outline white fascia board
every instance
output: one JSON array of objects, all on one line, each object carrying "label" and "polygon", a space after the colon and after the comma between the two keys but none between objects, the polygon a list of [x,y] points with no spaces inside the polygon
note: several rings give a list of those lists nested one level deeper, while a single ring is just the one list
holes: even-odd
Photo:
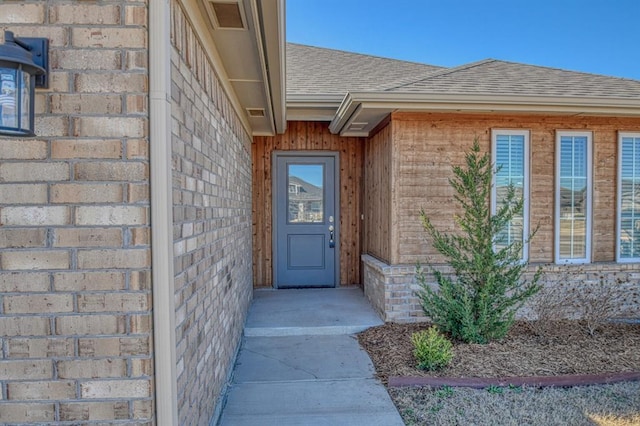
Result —
[{"label": "white fascia board", "polygon": [[274,132],[282,133],[286,128],[286,108],[284,100],[286,95],[285,58],[286,41],[285,36],[285,5],[284,0],[265,0],[258,4],[256,0],[252,0],[251,5],[254,22],[256,43],[261,67],[263,83],[267,101],[266,109],[270,124]]},{"label": "white fascia board", "polygon": [[358,98],[359,93],[347,93],[339,107],[334,118],[329,125],[329,129],[331,133],[338,134],[344,129],[349,120],[353,120],[354,114],[362,108],[362,102]]},{"label": "white fascia board", "polygon": [[309,108],[287,108],[287,121],[314,121],[331,122],[335,115],[335,109],[331,109]]},{"label": "white fascia board", "polygon": [[329,127],[333,133],[343,132],[349,124],[357,119],[357,112],[372,109],[391,111],[464,111],[476,112],[561,113],[575,115],[597,115],[640,116],[640,99],[632,98],[587,97],[523,95],[463,94],[449,93],[409,93],[387,92],[353,92],[346,95]]},{"label": "white fascia board", "polygon": [[[266,117],[270,131],[275,133],[275,122],[273,118],[273,106],[271,101],[272,97],[268,76],[264,42],[261,29],[265,27],[262,22],[263,16],[260,15],[257,3],[253,0],[250,5],[251,9],[251,15],[253,19],[253,25],[249,27],[254,29],[253,36],[255,39],[258,58],[261,74],[261,85],[264,92],[266,101],[264,107],[265,107]],[[251,135],[253,135],[253,126]]]},{"label": "white fascia board", "polygon": [[294,120],[327,121],[331,121],[335,116],[337,110],[340,106],[344,96],[332,94],[312,95],[302,94],[294,95],[288,94],[286,103],[287,111],[286,116],[287,120]]},{"label": "white fascia board", "polygon": [[278,89],[273,89],[277,96],[275,100],[274,110],[276,122],[276,129],[278,133],[284,133],[286,130],[286,45],[286,0],[275,0],[277,4],[278,24],[279,62],[278,63],[279,69],[276,76],[273,70],[273,65],[276,61],[269,60],[270,70],[270,78],[278,81],[272,85]]},{"label": "white fascia board", "polygon": [[344,95],[328,94],[288,94],[286,97],[286,101],[287,107],[296,108],[306,108],[315,106],[317,107],[326,108],[331,107],[337,110],[342,104],[344,99]]},{"label": "white fascia board", "polygon": [[623,113],[633,115],[640,115],[640,99],[624,98],[584,97],[556,97],[519,95],[515,96],[503,95],[429,94],[423,94],[417,97],[413,94],[403,94],[399,96],[395,96],[388,100],[374,97],[368,97],[361,100],[367,107],[374,107],[381,102],[386,109],[390,106],[395,109],[420,109],[436,106],[440,108],[448,106],[452,109],[457,109],[463,106],[472,109],[487,109],[505,112],[513,111],[554,112],[617,114]]}]

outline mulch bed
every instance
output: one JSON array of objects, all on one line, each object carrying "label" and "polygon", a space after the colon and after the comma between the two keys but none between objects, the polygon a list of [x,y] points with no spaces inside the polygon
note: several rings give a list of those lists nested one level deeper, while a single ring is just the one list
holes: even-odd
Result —
[{"label": "mulch bed", "polygon": [[433,372],[417,370],[410,337],[414,332],[428,328],[429,324],[387,324],[369,329],[359,334],[358,339],[373,361],[378,377],[387,385],[390,377],[490,378],[517,377],[603,375],[607,373],[640,373],[640,324],[608,323],[601,326],[592,337],[583,324],[577,321],[560,321],[545,327],[545,333],[536,333],[531,325],[525,322],[516,323],[509,333],[502,341],[494,342],[485,345],[454,342],[454,358],[449,367]]}]

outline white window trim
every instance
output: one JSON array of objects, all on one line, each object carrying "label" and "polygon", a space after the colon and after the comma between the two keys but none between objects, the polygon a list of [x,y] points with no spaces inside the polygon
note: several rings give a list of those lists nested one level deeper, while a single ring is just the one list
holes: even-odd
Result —
[{"label": "white window trim", "polygon": [[620,247],[621,228],[622,198],[621,200],[622,192],[622,139],[627,137],[636,138],[640,138],[640,133],[636,132],[618,132],[617,181],[617,195],[616,218],[616,261],[619,263],[631,263],[640,262],[640,257],[625,258],[621,258]]},{"label": "white window trim", "polygon": [[523,194],[524,198],[523,215],[523,235],[524,241],[523,248],[522,261],[527,262],[529,258],[529,242],[528,238],[530,234],[530,213],[529,209],[530,203],[530,131],[518,129],[492,129],[491,133],[492,155],[492,164],[494,168],[492,175],[491,206],[491,214],[494,215],[497,210],[497,203],[495,175],[496,160],[497,152],[496,153],[497,145],[496,140],[498,135],[524,136],[524,181]]},{"label": "white window trim", "polygon": [[[554,241],[554,256],[556,264],[586,264],[591,262],[592,238],[592,205],[593,201],[592,184],[593,175],[592,162],[593,133],[581,131],[556,131],[556,148],[555,187],[555,218]],[[588,199],[586,205],[586,246],[585,250],[586,254],[585,258],[565,259],[560,259],[560,216],[561,212],[560,199],[560,170],[561,166],[560,161],[560,141],[563,136],[578,137],[587,137],[587,195]]]}]

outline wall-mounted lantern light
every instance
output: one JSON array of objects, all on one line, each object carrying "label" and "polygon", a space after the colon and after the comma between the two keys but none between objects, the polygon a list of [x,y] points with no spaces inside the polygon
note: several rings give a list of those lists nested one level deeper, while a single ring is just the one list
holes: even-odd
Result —
[{"label": "wall-mounted lantern light", "polygon": [[4,31],[5,43],[0,45],[0,136],[29,137],[35,135],[34,126],[35,87],[48,87],[47,71],[48,67],[48,40],[44,38],[16,38],[11,31]]}]

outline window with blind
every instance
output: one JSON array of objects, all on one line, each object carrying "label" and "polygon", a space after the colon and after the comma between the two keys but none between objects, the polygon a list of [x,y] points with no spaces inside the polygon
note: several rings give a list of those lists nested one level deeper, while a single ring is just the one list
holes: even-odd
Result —
[{"label": "window with blind", "polygon": [[495,249],[500,250],[516,242],[524,242],[521,252],[521,257],[525,262],[528,258],[528,242],[523,240],[529,235],[529,205],[528,201],[529,193],[529,132],[520,130],[492,130],[492,153],[495,170],[493,180],[491,203],[491,211],[493,215],[504,202],[509,186],[513,185],[517,198],[524,198],[524,210],[519,216],[513,218],[499,234],[494,242]]},{"label": "window with blind", "polygon": [[617,233],[617,261],[622,262],[635,262],[640,261],[640,133],[619,133],[618,184]]},{"label": "window with blind", "polygon": [[588,132],[557,132],[556,147],[556,166],[555,223],[555,263],[589,263],[591,256],[591,225],[592,171],[592,134]]}]

